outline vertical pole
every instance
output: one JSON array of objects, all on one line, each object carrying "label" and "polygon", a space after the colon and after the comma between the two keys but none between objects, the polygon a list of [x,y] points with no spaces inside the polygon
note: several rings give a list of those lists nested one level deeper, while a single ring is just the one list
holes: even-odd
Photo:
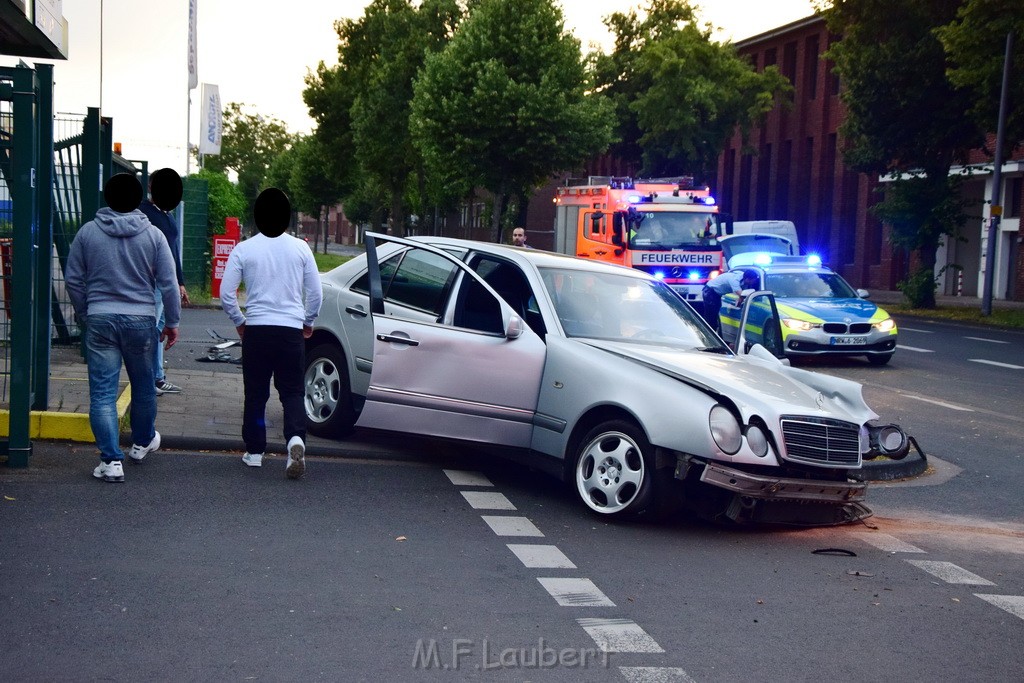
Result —
[{"label": "vertical pole", "polygon": [[81,223],[83,224],[94,219],[97,211],[101,208],[102,188],[102,176],[100,148],[100,109],[89,107],[87,113],[83,128],[82,166],[79,172],[80,182],[81,208],[82,206]]},{"label": "vertical pole", "polygon": [[983,290],[982,313],[985,317],[991,315],[994,282],[995,255],[998,239],[998,229],[1002,213],[1001,198],[1003,149],[1005,142],[1005,121],[1007,114],[1009,86],[1009,76],[1013,43],[1013,34],[1012,29],[1007,35],[1006,42],[997,128],[997,133],[994,166],[992,196],[990,208],[990,217],[987,235],[985,270]]},{"label": "vertical pole", "polygon": [[51,320],[53,258],[53,164],[54,150],[53,121],[53,64],[36,64],[36,90],[38,97],[36,112],[36,125],[38,129],[36,192],[38,223],[37,252],[35,286],[35,364],[32,384],[34,399],[32,406],[33,410],[47,410],[49,399],[49,385],[50,355],[52,333]]},{"label": "vertical pole", "polygon": [[25,66],[14,69],[13,110],[14,130],[12,168],[13,185],[10,189],[13,206],[14,233],[12,255],[12,289],[15,294],[11,303],[11,319],[19,322],[11,325],[11,374],[8,467],[28,467],[32,449],[30,437],[31,397],[31,375],[33,368],[33,339],[35,328],[33,321],[34,282],[33,269],[36,246],[36,208],[35,203],[37,159],[35,116],[36,97],[33,88],[33,71]]}]

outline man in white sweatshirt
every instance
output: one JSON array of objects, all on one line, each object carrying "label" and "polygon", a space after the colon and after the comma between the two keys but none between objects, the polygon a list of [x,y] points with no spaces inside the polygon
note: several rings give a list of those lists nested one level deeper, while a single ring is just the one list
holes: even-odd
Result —
[{"label": "man in white sweatshirt", "polygon": [[[284,411],[284,436],[287,442],[286,476],[295,480],[305,473],[304,340],[312,336],[312,325],[319,312],[322,298],[321,282],[312,252],[306,242],[284,233],[291,219],[291,205],[286,195],[275,187],[260,192],[254,206],[254,217],[259,233],[235,246],[228,259],[221,286],[221,304],[242,338],[242,362],[244,393],[242,437],[246,445],[243,463],[251,467],[260,467],[266,447],[265,408],[270,395],[270,383],[272,376]],[[246,309],[244,315],[238,304],[237,291],[241,282],[246,286]]]}]

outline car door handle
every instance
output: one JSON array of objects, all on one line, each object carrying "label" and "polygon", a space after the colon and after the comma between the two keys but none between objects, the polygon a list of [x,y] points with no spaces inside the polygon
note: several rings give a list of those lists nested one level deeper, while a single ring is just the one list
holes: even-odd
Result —
[{"label": "car door handle", "polygon": [[376,337],[378,341],[403,344],[411,346],[419,346],[419,341],[406,337],[384,334],[378,334]]},{"label": "car door handle", "polygon": [[354,306],[348,306],[345,308],[345,312],[354,315],[362,317],[366,317],[367,315],[366,311]]}]

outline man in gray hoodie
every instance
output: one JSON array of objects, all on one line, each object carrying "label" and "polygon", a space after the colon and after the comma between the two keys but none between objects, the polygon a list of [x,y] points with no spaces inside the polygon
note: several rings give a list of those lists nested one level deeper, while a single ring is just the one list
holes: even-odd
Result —
[{"label": "man in gray hoodie", "polygon": [[[177,341],[180,313],[180,299],[173,258],[166,239],[138,208],[143,196],[141,184],[133,174],[119,174],[111,177],[104,187],[104,197],[108,206],[99,210],[94,219],[81,227],[71,246],[65,273],[66,287],[79,319],[86,325],[85,342],[90,394],[90,423],[102,460],[93,472],[93,476],[106,482],[123,482],[123,453],[120,448],[116,400],[122,361],[127,372],[132,392],[130,415],[133,445],[128,454],[131,460],[140,461],[160,446],[160,434],[155,430],[156,400],[154,381],[154,345],[166,341],[168,348]],[[165,310],[165,326],[158,339],[153,291],[158,287],[162,293]]]}]

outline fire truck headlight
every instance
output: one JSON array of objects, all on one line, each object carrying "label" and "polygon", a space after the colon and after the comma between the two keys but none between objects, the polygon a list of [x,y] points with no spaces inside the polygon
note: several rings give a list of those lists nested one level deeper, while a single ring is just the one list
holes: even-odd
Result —
[{"label": "fire truck headlight", "polygon": [[714,197],[710,196],[706,197],[705,197],[703,201],[705,205],[715,205],[716,201]]},{"label": "fire truck headlight", "polygon": [[716,269],[717,270],[713,270],[709,273],[708,280],[713,279],[719,276],[721,273],[720,271]]}]

